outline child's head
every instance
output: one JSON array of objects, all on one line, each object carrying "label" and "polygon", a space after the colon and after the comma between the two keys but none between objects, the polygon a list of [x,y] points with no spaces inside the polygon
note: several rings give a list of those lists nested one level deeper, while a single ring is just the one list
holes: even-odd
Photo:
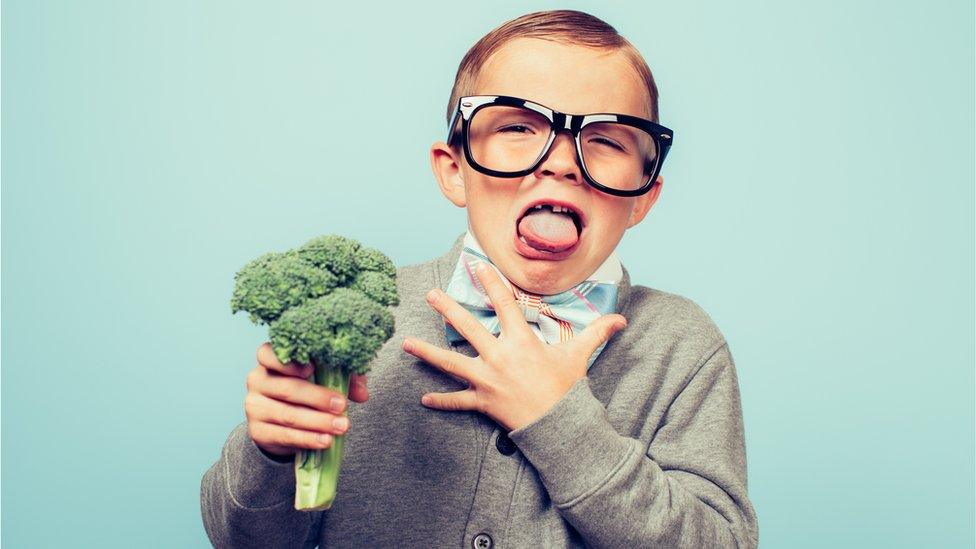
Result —
[{"label": "child's head", "polygon": [[[565,119],[551,111],[568,114],[615,113],[657,122],[657,91],[651,72],[638,52],[610,26],[595,17],[577,11],[561,10],[528,14],[497,27],[474,45],[461,62],[449,103],[448,124],[456,119],[449,142],[433,143],[430,160],[442,191],[455,205],[467,208],[469,228],[495,265],[515,284],[533,293],[554,294],[570,288],[589,277],[614,250],[625,230],[641,222],[659,195],[663,180],[657,173],[671,139],[668,129],[626,116],[582,119],[577,141],[564,128]],[[459,98],[471,96],[508,96],[525,100],[478,98],[461,105],[465,116],[458,116]],[[556,211],[535,207],[541,204],[555,205]],[[582,151],[583,163],[581,167],[577,143]]]}]

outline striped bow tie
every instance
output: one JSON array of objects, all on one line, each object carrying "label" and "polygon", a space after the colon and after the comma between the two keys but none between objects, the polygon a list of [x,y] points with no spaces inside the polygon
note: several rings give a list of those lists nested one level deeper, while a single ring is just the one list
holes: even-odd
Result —
[{"label": "striped bow tie", "polygon": [[[506,286],[510,288],[527,321],[539,339],[550,344],[568,340],[602,315],[615,312],[617,301],[617,287],[616,283],[588,280],[560,294],[541,296],[524,291],[507,280],[477,245],[469,233],[446,291],[455,300],[475,316],[494,336],[500,334],[500,323],[484,288],[474,272],[479,263],[485,263],[494,268]],[[452,344],[466,339],[445,321],[447,339]],[[605,342],[590,357],[588,367],[593,363],[604,347]]]}]

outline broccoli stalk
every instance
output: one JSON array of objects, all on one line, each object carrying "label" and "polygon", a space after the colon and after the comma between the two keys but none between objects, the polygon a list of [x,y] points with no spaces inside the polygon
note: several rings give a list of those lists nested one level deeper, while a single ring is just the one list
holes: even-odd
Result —
[{"label": "broccoli stalk", "polygon": [[[296,456],[295,470],[296,478],[296,487],[295,508],[299,510],[322,510],[330,508],[336,496],[339,472],[343,451],[345,435],[333,436],[332,446],[323,450],[299,450]],[[334,368],[316,364],[314,376],[315,382],[326,387],[338,390],[347,396],[350,376],[349,371],[343,368]]]},{"label": "broccoli stalk", "polygon": [[[313,382],[348,396],[351,373],[365,374],[378,350],[394,333],[394,320],[388,306],[398,304],[394,264],[378,250],[364,247],[354,240],[335,235],[325,235],[311,240],[300,248],[286,252],[265,254],[248,264],[237,273],[231,302],[232,312],[246,311],[255,323],[269,325],[271,346],[280,361],[314,365]],[[345,436],[333,436],[333,445],[323,450],[299,450],[295,457],[296,490],[295,509],[308,511],[329,509],[335,499]]]}]

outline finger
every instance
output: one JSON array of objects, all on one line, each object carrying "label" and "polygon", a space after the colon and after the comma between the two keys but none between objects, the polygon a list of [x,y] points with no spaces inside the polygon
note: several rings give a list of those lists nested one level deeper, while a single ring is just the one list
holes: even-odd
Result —
[{"label": "finger", "polygon": [[308,378],[314,370],[313,366],[308,364],[304,365],[291,361],[285,364],[281,363],[269,342],[266,342],[258,347],[257,356],[257,360],[260,365],[270,370],[273,370],[283,374],[297,377]]},{"label": "finger", "polygon": [[599,347],[605,342],[616,332],[624,328],[627,324],[626,318],[618,314],[608,314],[600,317],[587,326],[580,334],[569,341],[570,345],[577,348],[588,357]]},{"label": "finger", "polygon": [[350,424],[347,416],[340,414],[326,413],[303,406],[288,404],[258,394],[248,395],[247,408],[249,417],[269,423],[302,430],[341,435],[348,431]]},{"label": "finger", "polygon": [[438,369],[470,384],[475,383],[478,374],[467,356],[441,348],[422,340],[411,338],[405,338],[403,344],[403,350],[417,357],[438,368]]},{"label": "finger", "polygon": [[258,421],[249,424],[249,431],[255,442],[264,445],[308,449],[322,449],[330,447],[334,440],[334,436],[326,433],[320,433],[287,427]]},{"label": "finger", "polygon": [[425,407],[449,411],[459,411],[478,410],[476,397],[474,391],[467,389],[466,390],[448,393],[427,393],[422,396],[421,402]]},{"label": "finger", "polygon": [[498,316],[502,332],[511,335],[518,333],[525,335],[533,335],[531,328],[528,324],[511,290],[502,280],[496,271],[484,263],[479,263],[476,269],[476,273],[487,293],[492,305]]},{"label": "finger", "polygon": [[362,375],[354,373],[350,375],[350,381],[348,398],[356,402],[363,403],[367,401],[369,396],[367,386],[367,379],[365,375]]},{"label": "finger", "polygon": [[427,293],[427,302],[444,317],[475,349],[484,354],[490,346],[496,343],[496,339],[471,313],[440,289],[436,288]]},{"label": "finger", "polygon": [[321,386],[306,380],[274,373],[257,378],[254,384],[254,391],[276,400],[305,406],[326,412],[341,413],[346,409],[347,401],[341,392]]}]

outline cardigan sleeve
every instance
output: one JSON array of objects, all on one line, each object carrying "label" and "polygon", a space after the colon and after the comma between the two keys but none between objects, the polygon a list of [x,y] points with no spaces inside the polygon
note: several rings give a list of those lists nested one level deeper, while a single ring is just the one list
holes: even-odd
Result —
[{"label": "cardigan sleeve", "polygon": [[295,486],[294,461],[283,462],[272,459],[259,448],[247,432],[246,422],[242,422],[230,434],[223,448],[220,458],[204,473],[201,484],[201,511],[206,533],[215,548],[306,548],[315,546],[324,511],[314,512],[299,511],[294,508]]},{"label": "cardigan sleeve", "polygon": [[592,547],[662,546],[695,548],[710,547],[756,548],[758,541],[758,519],[747,494],[747,476],[743,425],[737,375],[725,341],[700,364],[688,383],[674,399],[649,445],[617,433],[610,423],[604,405],[593,395],[587,377],[581,379],[547,412],[532,423],[510,432],[509,436],[536,469],[555,507]]}]

